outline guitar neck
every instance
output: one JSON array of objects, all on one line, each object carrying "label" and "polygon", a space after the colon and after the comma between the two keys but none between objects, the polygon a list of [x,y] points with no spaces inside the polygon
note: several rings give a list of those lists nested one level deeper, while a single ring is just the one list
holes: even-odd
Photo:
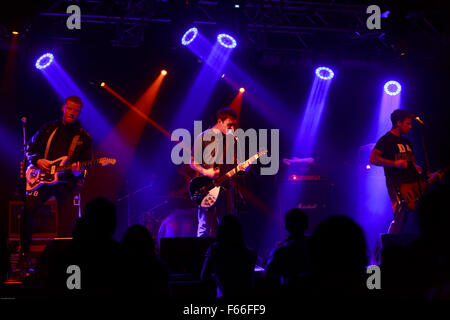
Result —
[{"label": "guitar neck", "polygon": [[[91,160],[81,161],[80,163],[80,167],[85,167],[94,165],[99,164],[101,159],[93,159],[95,160]],[[61,166],[56,169],[57,172],[68,170],[72,168],[72,167],[71,163],[70,165],[65,165]]]},{"label": "guitar neck", "polygon": [[239,171],[236,165],[236,167],[229,171],[224,175],[216,179],[216,185],[220,185],[221,184],[232,177]]},{"label": "guitar neck", "polygon": [[260,157],[260,153],[257,153],[244,162],[238,165],[224,175],[218,178],[215,183],[216,185],[220,185],[221,184],[232,177],[240,171],[244,170],[249,167],[252,163]]}]

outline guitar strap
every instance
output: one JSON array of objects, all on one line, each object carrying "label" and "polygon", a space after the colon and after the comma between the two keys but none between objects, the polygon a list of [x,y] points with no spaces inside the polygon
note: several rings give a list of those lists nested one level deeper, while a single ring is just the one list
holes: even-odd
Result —
[{"label": "guitar strap", "polygon": [[45,150],[44,159],[47,159],[48,154],[51,142],[58,128],[57,126],[51,134],[47,142],[46,148]]},{"label": "guitar strap", "polygon": [[[68,151],[68,158],[70,159],[72,156],[77,145],[80,135],[78,134],[73,137],[71,144]],[[56,132],[58,128],[57,126],[51,134],[47,142],[46,148],[45,150],[44,159],[46,159],[47,158],[51,143]]]},{"label": "guitar strap", "polygon": [[68,158],[69,160],[72,156],[77,145],[78,141],[80,137],[80,135],[79,134],[74,136],[72,142],[68,151]]}]

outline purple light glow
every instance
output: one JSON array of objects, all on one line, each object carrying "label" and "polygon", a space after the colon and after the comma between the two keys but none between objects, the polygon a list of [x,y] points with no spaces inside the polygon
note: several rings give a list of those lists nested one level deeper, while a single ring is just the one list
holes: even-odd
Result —
[{"label": "purple light glow", "polygon": [[386,94],[394,96],[399,94],[401,91],[401,86],[399,82],[395,81],[387,81],[384,86],[384,90]]},{"label": "purple light glow", "polygon": [[237,43],[235,39],[229,35],[225,34],[219,34],[217,37],[218,42],[223,46],[227,48],[232,49],[236,47],[237,45]]},{"label": "purple light glow", "polygon": [[193,42],[197,36],[198,34],[198,30],[196,27],[192,27],[194,28],[191,28],[187,31],[185,33],[182,38],[181,43],[186,46]]},{"label": "purple light glow", "polygon": [[38,58],[35,65],[37,69],[44,69],[46,68],[53,62],[54,58],[53,54],[49,53],[47,53]]},{"label": "purple light glow", "polygon": [[334,77],[334,73],[330,68],[324,67],[318,67],[315,71],[317,77],[324,80],[329,80],[333,78]]},{"label": "purple light glow", "polygon": [[52,67],[40,69],[41,73],[63,101],[66,97],[74,95],[79,96],[83,101],[83,111],[80,116],[80,119],[87,129],[92,135],[94,141],[100,141],[104,135],[106,135],[111,129],[111,127],[107,121],[94,105],[78,86],[74,80],[70,76],[61,66],[55,58],[52,61]]}]

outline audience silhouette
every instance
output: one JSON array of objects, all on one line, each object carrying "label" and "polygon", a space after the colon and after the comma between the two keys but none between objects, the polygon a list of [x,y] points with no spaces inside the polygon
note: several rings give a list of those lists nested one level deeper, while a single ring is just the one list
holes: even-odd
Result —
[{"label": "audience silhouette", "polygon": [[252,295],[254,269],[257,257],[256,252],[246,247],[244,241],[240,222],[234,215],[226,215],[219,224],[216,240],[207,250],[206,256],[201,276],[202,281],[206,283],[213,283],[217,290],[217,297],[226,297],[247,296]]},{"label": "audience silhouette", "polygon": [[166,297],[170,295],[169,286],[169,275],[167,266],[155,255],[155,243],[149,230],[145,227],[141,225],[135,225],[128,228],[122,240],[122,244],[126,253],[129,277],[128,288],[130,295],[155,296]]},{"label": "audience silhouette", "polygon": [[[365,235],[360,226],[349,217],[337,215],[327,219],[318,226],[311,237],[306,237],[304,233],[308,226],[308,215],[297,207],[285,213],[285,227],[290,235],[272,251],[265,271],[262,295],[287,294],[291,297],[328,299],[366,297],[450,300],[450,202],[450,187],[444,186],[427,192],[419,203],[418,217],[422,236],[405,246],[394,245],[382,248],[382,289],[374,296],[366,286],[367,255]],[[155,242],[147,228],[141,225],[129,226],[120,244],[113,240],[116,224],[116,206],[106,198],[97,198],[87,203],[83,216],[76,222],[72,240],[50,242],[41,256],[37,270],[37,278],[51,297],[76,296],[150,298],[171,296],[168,267],[155,253]],[[215,241],[207,250],[200,281],[218,298],[254,296],[254,272],[257,254],[245,245],[241,225],[236,216],[226,215],[220,223]],[[72,290],[67,286],[68,269],[72,265],[78,266],[81,272],[81,290]],[[5,279],[8,264],[5,238],[0,241],[0,273],[2,284]]]},{"label": "audience silhouette", "polygon": [[317,227],[310,240],[310,266],[309,283],[304,293],[314,297],[339,298],[364,296],[367,292],[366,281],[366,273],[367,259],[365,235],[361,227],[350,218],[345,216],[336,215],[327,219]]},{"label": "audience silhouette", "polygon": [[[125,260],[126,255],[120,244],[112,239],[116,226],[116,208],[112,202],[104,198],[97,198],[87,203],[83,216],[77,220],[73,233],[73,241],[69,242],[55,241],[49,244],[42,254],[39,268],[40,278],[51,295],[69,294],[101,297],[106,296],[118,296],[122,294],[125,287]],[[68,277],[67,268],[72,265],[77,265],[80,270],[81,290],[69,289],[66,282]]]},{"label": "audience silhouette", "polygon": [[265,276],[266,282],[270,287],[284,285],[293,280],[296,276],[309,270],[308,261],[308,242],[304,234],[308,226],[308,217],[305,212],[298,208],[293,208],[286,213],[284,217],[285,223],[285,227],[289,234],[288,238],[281,243],[278,247],[273,250],[269,258],[265,271]]},{"label": "audience silhouette", "polygon": [[[447,185],[431,191],[423,197],[419,205],[419,221],[422,234],[424,252],[428,253],[429,265],[433,268],[432,272],[427,274],[433,276],[429,278],[430,288],[426,295],[428,299],[450,300],[450,206],[450,189]],[[425,262],[421,259],[415,259],[415,262],[421,262],[420,269],[423,272],[427,270],[424,266]]]}]

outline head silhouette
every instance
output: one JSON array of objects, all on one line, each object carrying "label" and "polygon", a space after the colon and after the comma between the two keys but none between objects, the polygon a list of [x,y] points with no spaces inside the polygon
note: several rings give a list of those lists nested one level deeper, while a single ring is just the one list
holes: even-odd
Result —
[{"label": "head silhouette", "polygon": [[289,232],[291,238],[292,237],[299,236],[303,235],[305,231],[308,227],[308,217],[306,213],[302,210],[298,208],[293,208],[286,212],[285,217],[284,215],[285,227],[288,232]]},{"label": "head silhouette", "polygon": [[147,228],[142,225],[137,224],[132,226],[128,228],[122,240],[122,243],[126,250],[132,253],[139,254],[149,254],[154,256],[155,249],[155,245],[154,241],[150,232]]},{"label": "head silhouette", "polygon": [[97,198],[88,202],[85,208],[84,214],[77,223],[74,233],[74,236],[80,237],[85,239],[98,240],[111,240],[116,228],[116,207],[111,201],[105,198]]},{"label": "head silhouette", "polygon": [[321,272],[329,270],[348,272],[362,272],[367,264],[366,245],[364,233],[360,226],[354,222],[351,218],[344,216],[334,216],[329,218],[319,225],[316,229],[310,240],[311,258],[311,265],[314,270]]},{"label": "head silhouette", "polygon": [[243,246],[244,244],[241,225],[239,221],[235,216],[231,215],[226,215],[222,220],[219,225],[217,233],[216,241],[227,245],[238,246]]}]

